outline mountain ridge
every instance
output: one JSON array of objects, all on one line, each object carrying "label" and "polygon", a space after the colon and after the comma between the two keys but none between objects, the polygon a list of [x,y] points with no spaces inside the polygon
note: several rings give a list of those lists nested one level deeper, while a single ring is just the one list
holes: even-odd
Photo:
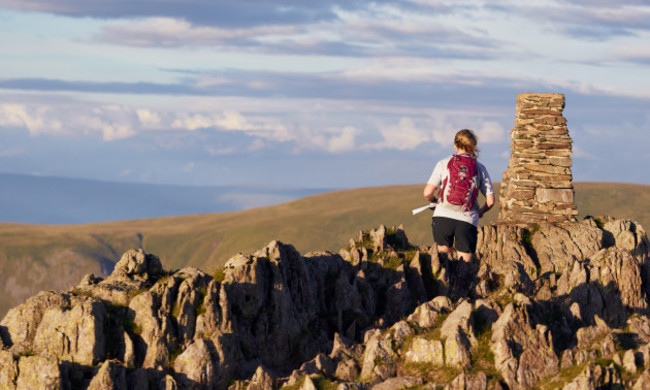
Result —
[{"label": "mountain ridge", "polygon": [[38,224],[71,224],[92,223],[205,213],[236,211],[282,203],[315,193],[321,193],[329,189],[296,188],[255,185],[197,186],[102,181],[100,180],[0,173],[0,218],[4,221]]},{"label": "mountain ridge", "polygon": [[[148,252],[157,254],[167,268],[181,268],[189,264],[211,272],[220,267],[233,255],[239,252],[251,253],[274,239],[291,243],[302,253],[317,250],[338,250],[342,244],[362,230],[367,230],[382,224],[389,226],[405,225],[411,241],[417,245],[430,243],[430,214],[426,212],[412,217],[410,210],[423,204],[421,184],[403,186],[371,187],[313,195],[283,204],[235,212],[182,216],[81,225],[32,225],[0,223],[0,316],[14,305],[41,290],[62,289],[91,272],[99,276],[107,276],[121,254],[129,248],[142,248]],[[650,186],[617,184],[610,186],[600,183],[578,183],[576,185],[576,202],[582,217],[589,215],[609,214],[619,218],[628,218],[643,224],[647,219],[650,224],[650,211],[646,206],[650,201]],[[496,218],[498,205],[480,222],[485,224]]]}]

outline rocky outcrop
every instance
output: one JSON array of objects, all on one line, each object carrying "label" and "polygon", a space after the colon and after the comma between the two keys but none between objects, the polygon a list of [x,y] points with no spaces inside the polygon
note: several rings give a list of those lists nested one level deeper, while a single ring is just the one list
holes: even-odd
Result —
[{"label": "rocky outcrop", "polygon": [[478,261],[470,265],[440,256],[430,247],[412,247],[403,229],[383,227],[362,233],[338,253],[322,252],[301,255],[292,246],[274,241],[256,253],[235,255],[213,276],[191,267],[165,272],[158,258],[139,250],[127,251],[106,280],[89,275],[77,286],[65,291],[44,291],[11,310],[0,323],[0,388],[107,389],[273,389],[278,387],[359,389],[410,388],[484,389],[493,388],[600,388],[610,386],[643,386],[650,370],[650,322],[648,315],[650,244],[643,228],[633,222],[601,217],[559,224],[519,225],[491,225],[480,227]]}]

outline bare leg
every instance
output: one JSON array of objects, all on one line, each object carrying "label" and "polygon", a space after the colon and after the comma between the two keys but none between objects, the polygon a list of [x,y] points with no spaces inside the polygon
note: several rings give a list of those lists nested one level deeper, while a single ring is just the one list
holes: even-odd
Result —
[{"label": "bare leg", "polygon": [[453,253],[453,249],[451,248],[446,246],[442,246],[438,245],[437,248],[438,252],[442,252],[446,253],[449,257],[451,259]]},{"label": "bare leg", "polygon": [[458,257],[464,261],[468,263],[472,261],[472,257],[473,255],[472,253],[458,252],[457,253]]}]

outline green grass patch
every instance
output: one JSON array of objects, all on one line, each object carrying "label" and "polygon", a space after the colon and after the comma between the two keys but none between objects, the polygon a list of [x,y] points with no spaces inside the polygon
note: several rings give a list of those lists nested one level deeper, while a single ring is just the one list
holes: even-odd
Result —
[{"label": "green grass patch", "polygon": [[221,284],[224,281],[225,277],[225,272],[223,268],[218,268],[212,275],[217,282]]},{"label": "green grass patch", "polygon": [[129,302],[134,298],[139,295],[145,292],[149,291],[149,289],[147,288],[143,288],[139,289],[135,289],[130,291],[129,290],[128,297]]},{"label": "green grass patch", "polygon": [[559,374],[551,378],[545,379],[547,380],[540,381],[538,389],[541,390],[549,390],[560,389],[569,383],[581,373],[586,367],[586,363],[579,365],[574,365],[565,369],[561,370]]},{"label": "green grass patch", "polygon": [[529,229],[523,229],[522,232],[522,243],[527,250],[529,250],[533,248],[532,241],[534,234],[540,229],[540,225],[539,224],[535,224]]},{"label": "green grass patch", "polygon": [[603,229],[605,224],[604,223],[601,218],[597,217],[594,217],[593,219],[596,224],[598,228],[602,230]]},{"label": "green grass patch", "polygon": [[490,347],[491,345],[491,338],[492,334],[491,329],[491,325],[487,324],[477,324],[476,329],[476,336],[478,344],[476,350],[471,354],[472,373],[484,372],[488,378],[488,381],[502,377],[501,375],[495,366],[494,355]]},{"label": "green grass patch", "polygon": [[431,363],[413,362],[403,363],[401,370],[401,374],[404,376],[413,376],[422,377],[426,382],[433,383],[449,383],[463,371],[459,368],[455,367],[435,365]]}]

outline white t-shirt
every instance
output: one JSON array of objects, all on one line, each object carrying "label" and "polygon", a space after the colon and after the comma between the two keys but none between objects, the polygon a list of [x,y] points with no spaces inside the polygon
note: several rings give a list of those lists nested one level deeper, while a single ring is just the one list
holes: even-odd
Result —
[{"label": "white t-shirt", "polygon": [[[450,218],[470,223],[478,227],[479,217],[477,202],[471,210],[464,212],[456,209],[445,207],[442,204],[435,208],[433,216]],[[449,171],[447,167],[453,155],[439,161],[436,165],[427,183],[440,188],[444,180],[449,177]],[[485,166],[476,160],[478,169],[478,184],[480,192],[486,196],[494,193],[489,175]]]}]

